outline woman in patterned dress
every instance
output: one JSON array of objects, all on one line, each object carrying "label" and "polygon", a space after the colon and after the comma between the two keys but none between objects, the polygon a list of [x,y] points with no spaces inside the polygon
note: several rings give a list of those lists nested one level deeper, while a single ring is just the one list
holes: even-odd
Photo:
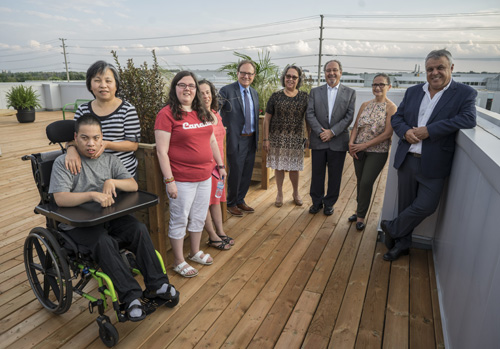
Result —
[{"label": "woman in patterned dress", "polygon": [[[212,176],[212,188],[210,198],[209,208],[205,224],[205,228],[209,236],[208,246],[221,250],[229,250],[234,244],[234,240],[226,235],[224,231],[223,224],[222,213],[220,203],[226,201],[226,193],[225,186],[220,198],[215,197],[215,193],[217,189],[217,185],[219,180]],[[222,159],[224,160],[224,154],[223,147],[226,131],[221,117],[217,111],[218,105],[216,90],[214,86],[210,81],[204,79],[199,81],[199,87],[202,99],[207,109],[212,113],[214,134],[217,141]]]},{"label": "woman in patterned dress", "polygon": [[382,73],[375,76],[372,85],[372,91],[375,98],[362,104],[360,108],[350,137],[349,146],[349,153],[353,158],[357,182],[357,209],[355,214],[348,218],[349,222],[356,222],[356,229],[361,231],[366,227],[364,222],[369,206],[374,182],[385,165],[387,160],[393,131],[390,120],[397,109],[396,105],[387,98],[387,93],[391,87],[390,79],[388,75]]},{"label": "woman in patterned dress", "polygon": [[308,94],[297,89],[302,85],[303,77],[302,70],[294,64],[285,68],[281,77],[282,86],[285,88],[272,94],[267,104],[263,127],[264,133],[263,148],[267,153],[267,161],[266,166],[274,169],[275,173],[277,188],[277,195],[274,206],[281,207],[283,203],[283,194],[282,189],[285,173],[285,171],[289,171],[289,176],[293,189],[293,199],[296,205],[302,205],[303,203],[298,190],[299,172],[303,170],[303,165],[304,145],[307,141],[304,136],[305,113],[308,101]]}]

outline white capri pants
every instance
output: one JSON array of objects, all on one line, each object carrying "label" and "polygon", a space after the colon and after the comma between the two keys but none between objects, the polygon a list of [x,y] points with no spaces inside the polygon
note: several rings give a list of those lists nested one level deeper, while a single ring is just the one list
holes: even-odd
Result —
[{"label": "white capri pants", "polygon": [[173,199],[169,197],[170,216],[168,237],[175,239],[183,239],[186,234],[186,229],[191,232],[202,232],[203,230],[208,211],[212,181],[209,177],[207,180],[200,182],[180,182],[176,181],[177,191],[177,198]]}]

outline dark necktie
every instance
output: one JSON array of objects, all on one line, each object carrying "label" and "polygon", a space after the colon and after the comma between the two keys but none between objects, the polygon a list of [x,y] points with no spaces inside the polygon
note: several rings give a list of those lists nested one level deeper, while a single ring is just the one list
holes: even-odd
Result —
[{"label": "dark necktie", "polygon": [[247,134],[251,133],[251,119],[250,100],[248,94],[248,90],[244,88],[244,114],[245,122],[244,133]]}]

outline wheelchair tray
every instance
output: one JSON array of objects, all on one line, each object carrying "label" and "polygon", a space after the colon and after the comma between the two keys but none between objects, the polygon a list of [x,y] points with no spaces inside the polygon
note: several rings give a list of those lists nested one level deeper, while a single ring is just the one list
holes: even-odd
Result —
[{"label": "wheelchair tray", "polygon": [[59,207],[54,203],[39,205],[35,208],[35,211],[47,217],[66,224],[76,227],[87,227],[92,226],[106,222],[134,212],[138,210],[154,206],[158,203],[158,196],[154,194],[139,190],[136,192],[120,192],[115,199],[115,203],[111,207],[102,208],[98,202],[88,202],[76,207]]}]

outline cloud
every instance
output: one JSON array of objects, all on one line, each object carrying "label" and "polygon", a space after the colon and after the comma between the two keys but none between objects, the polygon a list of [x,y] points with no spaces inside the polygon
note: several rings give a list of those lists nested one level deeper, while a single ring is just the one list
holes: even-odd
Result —
[{"label": "cloud", "polygon": [[189,53],[191,52],[190,47],[182,45],[184,46],[179,46],[174,48],[173,50],[181,53]]},{"label": "cloud", "polygon": [[36,16],[43,19],[47,20],[60,21],[69,22],[67,21],[74,22],[79,22],[79,20],[74,18],[56,15],[50,14],[44,12],[36,11],[27,11],[25,12],[29,15]]}]

